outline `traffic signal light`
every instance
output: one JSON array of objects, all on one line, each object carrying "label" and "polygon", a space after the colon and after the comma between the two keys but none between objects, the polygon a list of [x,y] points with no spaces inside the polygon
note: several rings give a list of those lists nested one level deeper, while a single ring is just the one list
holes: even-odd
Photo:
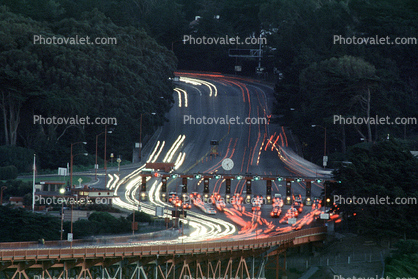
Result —
[{"label": "traffic signal light", "polygon": [[247,194],[250,195],[252,194],[251,183],[251,181],[252,180],[248,179],[246,181],[246,187],[247,185],[246,190]]},{"label": "traffic signal light", "polygon": [[291,196],[291,180],[286,180],[286,196]]},{"label": "traffic signal light", "polygon": [[260,176],[255,176],[253,177],[255,181],[256,181],[260,180]]},{"label": "traffic signal light", "polygon": [[288,205],[292,204],[292,200],[291,185],[292,180],[288,179],[286,179],[286,197],[285,201],[284,201],[286,205]]},{"label": "traffic signal light", "polygon": [[182,189],[182,193],[187,193],[187,177],[183,177],[182,180],[182,185],[183,183]]},{"label": "traffic signal light", "polygon": [[202,175],[198,173],[199,174],[195,174],[195,178],[198,179],[199,179],[203,176]]},{"label": "traffic signal light", "polygon": [[327,180],[325,181],[324,182],[324,194],[327,194],[325,195],[324,196],[324,203],[326,207],[332,207],[333,203],[334,203],[333,196],[334,195],[331,195],[332,192],[340,181],[334,182],[332,182]]},{"label": "traffic signal light", "polygon": [[226,189],[225,193],[228,194],[232,193],[231,192],[231,179],[227,178],[225,181],[226,185]]},{"label": "traffic signal light", "polygon": [[175,218],[179,218],[180,216],[180,212],[176,210],[172,210],[172,217]]},{"label": "traffic signal light", "polygon": [[187,218],[187,211],[185,210],[183,210],[180,215],[180,217],[185,218]]},{"label": "traffic signal light", "polygon": [[266,183],[266,195],[271,196],[272,192],[272,182],[271,180],[267,180]]},{"label": "traffic signal light", "polygon": [[306,184],[306,195],[307,199],[309,197],[311,197],[311,181],[307,181]]},{"label": "traffic signal light", "polygon": [[161,179],[162,183],[161,190],[162,192],[166,192],[167,190],[167,179],[166,177],[162,177],[162,181]]},{"label": "traffic signal light", "polygon": [[141,190],[142,192],[146,192],[146,176],[142,176],[141,179]]},{"label": "traffic signal light", "polygon": [[330,194],[330,196],[326,196],[325,199],[325,206],[328,207],[332,207],[333,203],[333,198]]},{"label": "traffic signal light", "polygon": [[204,188],[203,192],[205,193],[209,193],[209,178],[204,178]]}]

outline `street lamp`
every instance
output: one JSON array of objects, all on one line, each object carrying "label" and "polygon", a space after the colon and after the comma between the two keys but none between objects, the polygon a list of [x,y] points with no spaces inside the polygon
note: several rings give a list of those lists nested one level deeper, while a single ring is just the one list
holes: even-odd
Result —
[{"label": "street lamp", "polygon": [[[63,201],[61,204],[62,205],[61,210],[61,223],[60,238],[61,242],[63,239],[63,227],[64,215],[64,211],[63,207],[64,203]],[[64,188],[60,188],[59,193],[62,195],[66,194],[65,193],[65,189]]]},{"label": "street lamp", "polygon": [[143,114],[147,114],[156,115],[156,113],[154,112],[150,113],[146,112],[148,113],[141,113],[140,118],[140,131],[139,148],[139,161],[141,161],[142,155],[141,156],[142,142],[142,122]]},{"label": "street lamp", "polygon": [[8,186],[2,186],[1,189],[0,201],[0,205],[2,205],[3,195],[3,191],[8,188],[6,187]]},{"label": "street lamp", "polygon": [[[136,234],[135,233],[136,226],[135,225],[135,214],[136,208],[134,208],[133,212],[132,229],[132,235]],[[140,205],[140,198],[141,200],[140,193],[140,187],[138,187],[138,202]],[[139,204],[137,208],[140,212],[140,209]],[[133,200],[135,203],[135,196],[133,196],[134,199]],[[136,207],[136,202],[135,205]]]},{"label": "street lamp", "polygon": [[[82,155],[86,156],[89,154],[87,153],[77,153],[79,154],[72,155],[72,145],[77,144],[78,143],[75,143],[71,145],[71,169],[70,174],[71,188],[69,189],[72,189],[72,184],[73,166],[73,158],[78,155]],[[73,234],[73,203],[71,203],[71,227],[70,231],[72,237]],[[77,142],[80,143],[87,144],[87,142]],[[72,246],[72,239],[71,241],[71,248]],[[61,239],[62,241],[62,237],[61,235]]]},{"label": "street lamp", "polygon": [[81,143],[85,145],[88,143],[86,142],[75,142],[77,143],[72,143],[71,146],[71,152],[70,169],[70,187],[72,190],[73,186],[72,178],[73,170],[73,159],[74,157],[72,152],[73,150],[73,145],[79,144]]},{"label": "street lamp", "polygon": [[[105,136],[105,140],[104,155],[104,162],[105,178],[105,188],[107,184],[107,161],[106,157],[107,141],[107,134],[110,133],[108,134],[112,133],[113,129],[112,131],[112,127],[108,132],[107,127],[107,123],[105,126],[105,133],[104,131]],[[117,124],[115,123],[114,125],[116,126]]]},{"label": "street lamp", "polygon": [[327,131],[326,127],[324,127],[320,125],[310,125],[313,127],[319,127],[324,129],[324,150],[323,163],[323,167],[325,168],[327,164],[327,159],[328,159],[326,155],[326,147]]},{"label": "street lamp", "polygon": [[[97,177],[98,161],[97,163],[98,155],[97,157],[98,151],[98,137],[103,134],[107,132],[105,131],[104,132],[102,132],[97,135],[96,136],[96,145],[95,162],[95,179],[97,182]],[[112,133],[111,129],[110,131],[107,131],[108,134]],[[106,131],[106,126],[107,126],[106,124],[105,129]],[[106,139],[105,140],[106,142]]]},{"label": "street lamp", "polygon": [[[72,156],[72,160],[73,162],[73,158],[79,155],[88,156],[88,153],[86,152],[84,153],[80,153],[73,155]],[[72,178],[72,167],[71,169],[71,180]]]}]

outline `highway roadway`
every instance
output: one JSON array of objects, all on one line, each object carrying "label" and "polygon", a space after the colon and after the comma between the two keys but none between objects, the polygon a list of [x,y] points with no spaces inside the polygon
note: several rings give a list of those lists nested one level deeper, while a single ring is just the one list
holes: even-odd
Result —
[{"label": "highway roadway", "polygon": [[[266,175],[274,177],[278,176],[291,177],[325,177],[323,169],[299,157],[291,148],[294,144],[291,135],[281,126],[270,123],[271,112],[274,99],[273,94],[273,87],[255,80],[233,77],[215,73],[192,73],[180,72],[175,75],[181,78],[173,82],[175,103],[166,116],[169,121],[153,135],[142,151],[143,165],[126,175],[109,174],[107,187],[113,190],[121,198],[115,200],[114,205],[130,210],[138,208],[139,203],[143,212],[154,214],[157,206],[166,207],[166,217],[170,216],[172,206],[160,200],[161,178],[152,178],[147,182],[148,200],[140,202],[138,189],[140,182],[140,174],[147,162],[163,162],[176,164],[173,173],[185,174],[208,173],[225,175],[240,174],[244,176]],[[284,216],[289,207],[285,205],[279,218],[271,218],[272,205],[262,205],[260,211],[252,212],[252,204],[236,205],[227,204],[225,209],[215,215],[207,215],[194,207],[188,211],[188,217],[183,221],[190,229],[190,233],[181,237],[176,241],[193,242],[206,240],[239,239],[268,236],[289,231],[315,223],[313,216],[320,210],[312,211],[310,207],[306,206],[294,225],[288,225]],[[223,178],[217,179],[212,178],[210,182],[210,193],[218,193],[225,197],[225,182]],[[252,181],[252,195],[266,196],[266,180]],[[188,179],[188,193],[195,192],[203,193],[203,179]],[[233,179],[231,186],[231,195],[237,193],[245,196],[245,180]],[[169,178],[166,192],[176,192],[181,195],[181,178]],[[293,182],[291,194],[305,196],[305,182]],[[279,193],[285,197],[285,181],[274,181],[272,185],[273,195]],[[225,171],[221,165],[224,158],[232,158],[234,165],[231,170]],[[319,196],[323,187],[322,183],[313,182],[312,187],[312,196]],[[211,141],[216,141],[219,145],[210,145]]]}]

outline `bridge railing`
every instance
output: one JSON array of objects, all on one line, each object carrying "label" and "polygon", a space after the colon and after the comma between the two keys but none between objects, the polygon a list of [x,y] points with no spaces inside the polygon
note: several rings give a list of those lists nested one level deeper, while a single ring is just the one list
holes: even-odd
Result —
[{"label": "bridge railing", "polygon": [[229,251],[235,251],[266,248],[294,241],[299,238],[304,238],[326,233],[326,227],[318,227],[316,228],[310,228],[268,238],[259,239],[241,240],[218,242],[205,242],[190,244],[178,244],[162,245],[140,246],[102,247],[49,248],[45,247],[41,249],[18,249],[0,250],[0,261],[14,261],[36,259],[40,260],[45,259],[69,259],[82,258],[80,259],[99,257],[119,257],[142,256],[188,254],[192,253],[196,254]]},{"label": "bridge railing", "polygon": [[[73,246],[92,245],[103,245],[108,244],[127,243],[146,240],[156,240],[160,238],[173,238],[178,236],[177,232],[170,230],[163,230],[149,233],[132,235],[133,234],[118,236],[111,236],[91,237],[84,239],[77,239],[72,242]],[[43,244],[37,241],[17,242],[0,242],[0,249],[18,249],[27,248],[31,249],[42,248],[53,248],[64,247],[64,248],[69,246],[69,242],[65,240],[55,240],[53,241],[47,241]]]}]

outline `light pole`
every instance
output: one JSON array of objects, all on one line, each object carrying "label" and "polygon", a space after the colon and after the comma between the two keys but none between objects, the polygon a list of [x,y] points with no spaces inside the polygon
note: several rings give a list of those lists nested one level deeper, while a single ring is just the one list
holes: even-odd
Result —
[{"label": "light pole", "polygon": [[150,113],[141,113],[140,118],[140,131],[139,148],[139,161],[141,161],[142,157],[141,150],[142,152],[142,122],[143,114],[147,114],[156,115],[156,113],[154,112]]},{"label": "light pole", "polygon": [[73,187],[73,183],[72,181],[73,175],[72,177],[73,173],[73,159],[74,157],[72,151],[73,153],[73,145],[79,144],[81,143],[85,145],[88,143],[86,142],[75,142],[77,143],[72,143],[71,146],[71,152],[70,169],[70,189],[74,188]]},{"label": "light pole", "polygon": [[[96,144],[95,161],[95,179],[97,182],[97,177],[98,161],[97,163],[98,157],[98,137],[103,134],[107,132],[105,131],[101,133],[100,132],[97,136],[96,134]],[[107,131],[108,134],[112,133],[111,129],[110,131]],[[106,130],[106,127],[105,128]]]},{"label": "light pole", "polygon": [[319,125],[310,125],[313,127],[319,127],[324,129],[324,150],[323,163],[323,167],[325,168],[327,164],[326,147],[327,139],[326,141],[327,137],[327,131],[326,127]]},{"label": "light pole", "polygon": [[[87,153],[80,153],[73,155],[72,154],[72,143],[71,148],[71,167],[70,176],[71,186],[70,191],[71,191],[73,187],[72,188],[72,183],[73,165],[73,158],[78,155],[82,155],[86,156],[89,154]],[[71,227],[70,231],[72,237],[73,234],[73,203],[71,203]],[[80,143],[86,144],[88,143],[86,142],[82,142]],[[71,248],[72,246],[72,239],[71,241]],[[62,241],[62,237],[61,235],[61,239]],[[73,143],[76,144],[78,144],[77,143]],[[81,142],[77,142],[79,143]]]},{"label": "light pole", "polygon": [[259,51],[258,56],[259,60],[258,61],[258,68],[261,74],[261,68],[262,52],[262,45],[261,41],[263,40],[261,40],[263,33],[263,29],[260,33],[259,40]]},{"label": "light pole", "polygon": [[[107,136],[108,132],[109,134],[113,132],[113,128],[111,126],[111,130],[107,130],[107,123],[105,126],[105,130],[104,135],[105,133],[105,138],[104,155],[104,162],[105,178],[105,188],[107,184],[107,161],[106,157],[107,141]],[[115,123],[114,125],[116,126],[117,124]]]},{"label": "light pole", "polygon": [[134,208],[133,213],[132,228],[132,235],[134,235],[135,231],[135,210]]},{"label": "light pole", "polygon": [[[64,202],[60,203],[62,204],[61,211],[61,223],[60,238],[61,242],[63,239],[63,229],[64,213],[63,206]],[[62,196],[63,195],[65,194],[65,190],[64,188],[60,188],[59,192]]]},{"label": "light pole", "polygon": [[[135,212],[137,208],[134,208],[133,213],[132,229],[132,235],[136,234],[135,233]],[[138,202],[140,205],[140,185],[138,188]],[[138,204],[138,208],[139,210],[139,206]],[[134,198],[133,201],[135,202]],[[135,198],[135,196],[132,197]],[[141,178],[142,180],[142,177]],[[135,205],[136,207],[136,204]]]},{"label": "light pole", "polygon": [[[310,125],[313,127],[319,127],[324,129],[324,148],[323,165],[324,170],[327,164],[326,148],[326,144],[327,132],[326,127],[319,125]],[[325,195],[324,204],[324,213],[326,213],[326,205],[328,200],[327,198],[326,191],[327,185],[324,181],[324,197]]]},{"label": "light pole", "polygon": [[1,189],[0,204],[1,205],[2,205],[3,195],[3,191],[8,188],[6,187],[8,186],[2,186]]},{"label": "light pole", "polygon": [[105,178],[105,186],[106,188],[107,180],[107,163],[106,156],[107,140],[107,125],[105,125],[105,138],[104,155],[104,162]]}]

